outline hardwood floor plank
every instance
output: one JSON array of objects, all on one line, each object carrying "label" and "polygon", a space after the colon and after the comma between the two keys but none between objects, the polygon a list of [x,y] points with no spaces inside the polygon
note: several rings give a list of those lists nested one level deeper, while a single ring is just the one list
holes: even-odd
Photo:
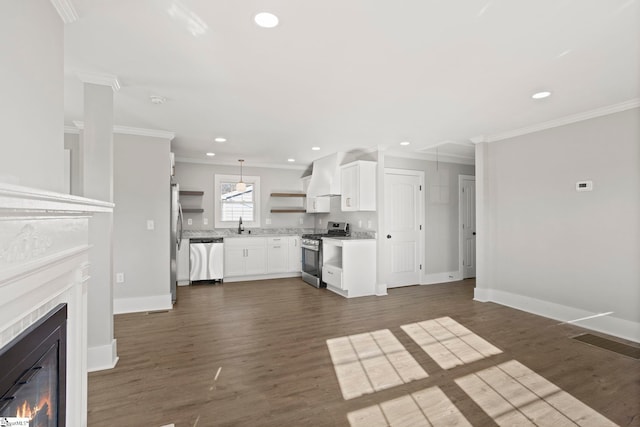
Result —
[{"label": "hardwood floor plank", "polygon": [[[176,308],[165,313],[116,315],[115,332],[120,360],[115,369],[89,374],[89,426],[160,426],[173,423],[178,427],[229,426],[349,426],[348,414],[384,404],[402,420],[396,409],[409,404],[406,396],[434,387],[438,388],[471,425],[492,426],[496,422],[455,383],[456,379],[514,360],[615,423],[625,426],[640,426],[640,372],[638,361],[577,342],[570,338],[585,331],[574,325],[565,324],[494,304],[473,301],[474,282],[470,280],[446,284],[391,289],[388,296],[345,299],[325,289],[316,289],[296,278],[289,279],[228,283],[221,285],[180,287]],[[429,375],[346,400],[343,396],[327,341],[384,330],[391,331],[380,338],[397,350],[401,348]],[[444,370],[421,349],[400,326],[448,317],[503,352],[461,365]],[[383,373],[379,384],[387,384]],[[374,351],[366,342],[365,351]],[[446,405],[439,410],[446,415]]]}]

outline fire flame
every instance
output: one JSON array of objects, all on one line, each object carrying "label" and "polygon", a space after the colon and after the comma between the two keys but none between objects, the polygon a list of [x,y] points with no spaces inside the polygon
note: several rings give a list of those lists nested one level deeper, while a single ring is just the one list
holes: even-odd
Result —
[{"label": "fire flame", "polygon": [[[46,416],[47,420],[50,416],[49,409],[51,406],[48,396],[43,396],[37,404],[33,406],[29,404],[29,402],[25,401],[17,408],[16,417],[21,418],[27,418],[33,420],[39,417]],[[40,412],[41,410],[47,411],[41,414]]]}]

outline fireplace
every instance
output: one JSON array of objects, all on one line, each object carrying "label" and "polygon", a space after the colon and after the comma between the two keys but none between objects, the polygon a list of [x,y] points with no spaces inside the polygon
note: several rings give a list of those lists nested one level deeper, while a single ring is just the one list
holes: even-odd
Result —
[{"label": "fireplace", "polygon": [[0,412],[0,418],[29,418],[29,427],[65,427],[66,389],[66,344],[67,304],[60,304],[52,310],[0,350]]}]

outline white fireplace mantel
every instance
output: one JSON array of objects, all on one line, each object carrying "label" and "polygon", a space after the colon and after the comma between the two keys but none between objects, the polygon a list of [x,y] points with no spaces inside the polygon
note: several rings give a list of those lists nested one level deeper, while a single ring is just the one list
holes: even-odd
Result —
[{"label": "white fireplace mantel", "polygon": [[67,332],[67,426],[87,426],[87,288],[90,283],[88,253],[91,246],[88,234],[89,222],[92,216],[113,212],[113,203],[5,184],[0,184],[0,348],[5,346],[59,303],[66,303],[68,307]]}]

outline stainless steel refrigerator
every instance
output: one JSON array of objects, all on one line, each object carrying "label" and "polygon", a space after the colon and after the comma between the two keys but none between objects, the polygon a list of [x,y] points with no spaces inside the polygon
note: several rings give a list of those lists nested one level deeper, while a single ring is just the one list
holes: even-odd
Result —
[{"label": "stainless steel refrigerator", "polygon": [[183,219],[181,206],[179,200],[179,184],[171,177],[171,204],[171,217],[170,222],[171,226],[170,239],[170,284],[172,303],[177,302],[177,264],[176,260],[178,251],[182,240],[183,228]]}]

